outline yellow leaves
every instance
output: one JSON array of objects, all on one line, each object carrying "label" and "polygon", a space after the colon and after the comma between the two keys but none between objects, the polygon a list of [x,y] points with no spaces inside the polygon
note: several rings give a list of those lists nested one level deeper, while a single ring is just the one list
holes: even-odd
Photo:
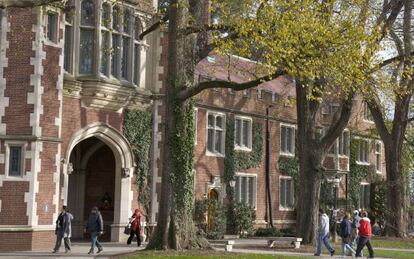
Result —
[{"label": "yellow leaves", "polygon": [[364,69],[368,69],[372,54],[376,52],[370,50],[377,47],[372,44],[374,37],[372,31],[367,31],[365,23],[359,23],[362,7],[365,1],[359,0],[337,1],[329,1],[323,4],[318,1],[304,0],[300,1],[284,0],[264,1],[258,9],[256,0],[238,1],[237,9],[233,7],[226,1],[221,1],[216,12],[220,13],[221,21],[231,27],[238,36],[227,41],[215,34],[215,39],[220,46],[220,51],[226,53],[236,53],[243,56],[253,57],[270,67],[280,67],[287,71],[290,75],[299,79],[313,80],[322,77],[335,81],[336,88],[339,84],[344,90],[356,82],[363,81],[365,76]]}]

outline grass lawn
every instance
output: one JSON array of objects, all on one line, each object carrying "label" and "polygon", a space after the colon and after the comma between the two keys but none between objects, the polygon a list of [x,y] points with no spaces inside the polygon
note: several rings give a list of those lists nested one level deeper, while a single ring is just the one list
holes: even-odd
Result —
[{"label": "grass lawn", "polygon": [[374,237],[371,241],[372,244],[375,250],[376,247],[381,248],[391,248],[410,249],[414,249],[414,240],[412,239],[399,239],[395,238],[393,239],[387,238],[389,239],[381,238],[376,238]]},{"label": "grass lawn", "polygon": [[211,250],[203,251],[185,251],[181,252],[171,251],[145,251],[139,252],[134,255],[127,256],[121,258],[126,259],[137,259],[141,258],[158,259],[164,258],[183,259],[193,259],[197,258],[206,259],[220,259],[225,258],[223,259],[229,258],[234,259],[232,258],[243,259],[276,259],[287,258],[291,259],[308,258],[312,258],[314,257],[296,256],[269,255],[259,254],[244,254],[238,253],[220,252]]}]

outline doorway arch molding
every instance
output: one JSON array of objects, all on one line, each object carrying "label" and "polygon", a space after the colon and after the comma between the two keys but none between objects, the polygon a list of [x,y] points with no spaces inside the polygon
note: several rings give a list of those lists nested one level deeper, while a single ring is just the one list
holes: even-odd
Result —
[{"label": "doorway arch molding", "polygon": [[134,167],[134,158],[132,150],[130,145],[126,138],[116,129],[106,124],[102,123],[94,123],[80,130],[75,133],[70,141],[66,150],[65,161],[69,161],[71,153],[73,149],[77,144],[86,139],[92,137],[96,137],[109,146],[115,155],[119,155],[120,160],[122,168],[127,168],[131,171],[130,176],[132,175]]},{"label": "doorway arch molding", "polygon": [[[120,242],[126,241],[123,233],[123,229],[128,223],[128,217],[130,216],[132,209],[133,194],[132,187],[134,171],[134,156],[130,145],[126,138],[116,129],[104,123],[93,123],[81,129],[74,133],[66,149],[63,172],[64,174],[64,190],[63,194],[65,203],[68,203],[68,192],[69,176],[68,167],[71,155],[77,145],[88,138],[94,137],[101,141],[111,149],[115,159],[115,186],[114,209],[114,220],[111,226],[111,241]],[[122,174],[123,169],[129,169],[129,175],[126,176]]]}]

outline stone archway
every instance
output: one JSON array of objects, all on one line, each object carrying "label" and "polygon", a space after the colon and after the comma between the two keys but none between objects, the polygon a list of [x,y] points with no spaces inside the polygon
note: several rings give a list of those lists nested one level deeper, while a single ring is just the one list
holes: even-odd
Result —
[{"label": "stone archway", "polygon": [[[69,176],[75,168],[79,174],[82,170],[87,170],[89,160],[93,157],[94,154],[106,146],[112,151],[115,162],[114,175],[113,219],[110,228],[111,235],[110,240],[116,242],[124,241],[126,236],[123,233],[123,228],[128,222],[128,218],[131,212],[131,206],[133,198],[133,194],[131,188],[134,165],[134,157],[130,146],[128,142],[119,131],[105,124],[97,123],[89,126],[80,130],[74,134],[66,149],[64,166],[63,170],[64,178],[64,189],[63,191],[64,203],[67,203],[70,195],[69,190]],[[75,152],[79,152],[79,144],[84,141],[93,138],[100,140],[88,145],[76,163],[76,169],[71,161],[71,155]],[[78,193],[79,199],[85,197],[85,193]],[[86,212],[78,210],[80,215]],[[79,191],[83,192],[81,187]],[[82,185],[82,180],[79,181]]]}]

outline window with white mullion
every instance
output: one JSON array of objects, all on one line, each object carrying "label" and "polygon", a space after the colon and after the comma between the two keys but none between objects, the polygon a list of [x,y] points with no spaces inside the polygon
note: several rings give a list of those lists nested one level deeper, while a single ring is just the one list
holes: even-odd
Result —
[{"label": "window with white mullion", "polygon": [[235,148],[238,149],[251,149],[251,144],[252,126],[252,120],[248,118],[236,117],[235,122]]},{"label": "window with white mullion", "polygon": [[357,158],[357,162],[362,163],[368,163],[368,140],[360,139],[358,141],[358,149]]},{"label": "window with white mullion", "polygon": [[375,143],[375,149],[376,165],[376,170],[377,172],[381,172],[382,171],[382,167],[381,150],[381,141],[380,143],[379,141]]},{"label": "window with white mullion", "polygon": [[339,140],[339,155],[344,156],[349,156],[349,152],[350,138],[349,131],[345,131],[340,135]]},{"label": "window with white mullion", "polygon": [[293,156],[295,152],[295,127],[293,126],[281,125],[280,142],[280,148],[281,154],[287,155],[291,155]]},{"label": "window with white mullion", "polygon": [[224,115],[212,113],[208,114],[207,128],[208,132],[207,139],[207,150],[212,153],[215,154],[224,155]]},{"label": "window with white mullion", "polygon": [[280,209],[293,209],[294,207],[294,183],[292,178],[290,177],[281,177],[280,180],[279,193],[280,197],[279,198],[280,202],[279,205]]},{"label": "window with white mullion", "polygon": [[241,174],[235,176],[236,183],[235,188],[235,200],[238,202],[244,203],[249,205],[253,207],[256,207],[256,176],[252,175],[247,175]]},{"label": "window with white mullion", "polygon": [[92,74],[94,69],[94,56],[95,44],[95,21],[96,7],[94,1],[90,0],[82,0],[81,3],[80,29],[79,57],[79,74]]}]

